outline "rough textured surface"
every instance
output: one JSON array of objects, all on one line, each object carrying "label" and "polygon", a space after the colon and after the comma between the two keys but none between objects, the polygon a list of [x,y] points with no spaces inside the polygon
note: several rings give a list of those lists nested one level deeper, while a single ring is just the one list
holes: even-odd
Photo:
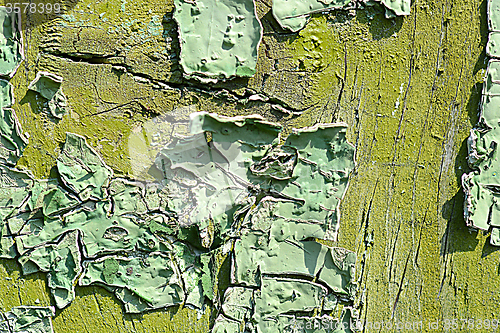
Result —
[{"label": "rough textured surface", "polygon": [[[31,170],[37,180],[55,177],[53,167],[69,132],[84,136],[118,177],[132,177],[134,173],[128,152],[133,131],[158,116],[177,114],[180,108],[230,115],[262,114],[268,120],[281,123],[286,137],[295,128],[341,120],[348,124],[346,138],[356,146],[357,164],[341,207],[342,218],[336,246],[354,250],[358,257],[356,275],[361,288],[358,306],[362,322],[405,322],[468,318],[495,319],[498,313],[499,253],[489,243],[489,234],[469,231],[463,220],[463,194],[460,188],[460,177],[467,169],[466,139],[476,122],[486,62],[484,53],[487,40],[487,2],[474,0],[425,2],[418,0],[411,5],[411,15],[387,20],[384,8],[378,5],[357,11],[353,17],[339,11],[324,15],[315,14],[303,30],[296,34],[284,34],[272,16],[270,2],[256,1],[258,15],[263,25],[263,35],[254,76],[209,86],[184,81],[178,59],[177,27],[172,17],[174,3],[167,1],[134,2],[65,2],[64,16],[47,20],[37,15],[30,21],[22,14],[26,59],[12,79],[16,102],[13,106],[24,131],[30,135],[29,143],[17,165]],[[123,314],[121,303],[113,294],[100,287],[76,287],[74,302],[53,318],[55,332],[206,332],[217,316],[209,310],[199,317],[197,311],[184,307],[138,314]],[[2,260],[0,267],[0,306],[6,311],[21,304],[50,305],[52,301],[44,273],[22,277],[18,265],[12,260]],[[42,111],[26,88],[40,70],[63,77],[62,87],[71,108],[57,125]],[[273,321],[268,325],[285,325],[299,316],[281,316],[278,323]],[[225,290],[223,281],[212,288]]]}]

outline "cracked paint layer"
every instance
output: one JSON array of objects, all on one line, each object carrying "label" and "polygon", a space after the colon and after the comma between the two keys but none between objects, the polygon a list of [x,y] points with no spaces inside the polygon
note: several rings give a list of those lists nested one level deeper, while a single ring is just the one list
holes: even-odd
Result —
[{"label": "cracked paint layer", "polygon": [[500,206],[499,202],[500,196],[500,173],[498,155],[498,149],[500,129],[499,125],[500,115],[498,111],[498,105],[500,105],[500,60],[494,59],[499,57],[498,46],[499,41],[498,32],[500,26],[499,5],[498,1],[489,0],[488,5],[488,25],[490,32],[486,52],[490,57],[484,81],[480,106],[480,118],[478,124],[471,130],[468,142],[468,162],[473,171],[462,176],[462,186],[466,196],[464,204],[464,214],[467,226],[486,231],[491,231],[490,244],[500,246]]},{"label": "cracked paint layer", "polygon": [[43,99],[43,107],[48,110],[53,117],[61,119],[67,110],[67,101],[66,97],[62,91],[61,86],[63,78],[54,74],[46,72],[38,72],[35,79],[29,84],[28,89],[38,93]]},{"label": "cracked paint layer", "polygon": [[309,0],[305,1],[301,0],[273,0],[272,11],[274,17],[283,29],[287,29],[295,33],[305,27],[312,14],[325,12],[337,9],[353,9],[357,7],[361,8],[365,5],[373,5],[377,2],[381,3],[386,9],[386,18],[410,14],[410,0],[387,0],[360,2],[354,2],[350,0]]},{"label": "cracked paint layer", "polygon": [[223,80],[233,77],[249,77],[255,73],[258,46],[262,37],[262,26],[257,17],[255,6],[253,0],[238,0],[234,1],[224,0],[219,1],[209,0],[200,1],[174,0],[175,6],[174,18],[178,25],[178,31],[181,49],[180,62],[187,77],[195,78],[202,81],[212,81]]},{"label": "cracked paint layer", "polygon": [[[267,324],[283,315],[325,313],[353,303],[356,287],[354,280],[355,254],[345,249],[321,244],[319,240],[335,240],[339,221],[338,207],[346,189],[350,171],[354,166],[354,148],[345,138],[346,124],[320,124],[294,131],[286,138],[280,138],[281,126],[264,120],[261,116],[224,117],[199,111],[190,115],[189,136],[179,137],[159,151],[154,165],[161,175],[154,183],[116,177],[97,152],[79,135],[68,132],[56,165],[59,179],[37,180],[29,174],[4,166],[0,196],[2,203],[2,254],[6,257],[17,258],[25,275],[40,271],[47,273],[48,285],[57,308],[64,308],[75,299],[75,284],[101,286],[115,294],[124,305],[126,312],[135,313],[177,305],[185,305],[201,310],[205,304],[214,304],[219,314],[212,331],[237,332],[242,325],[264,331]],[[229,284],[221,296],[217,286],[217,259],[226,257],[231,267],[227,273]]]},{"label": "cracked paint layer", "polygon": [[5,313],[0,313],[0,333],[53,333],[51,317],[55,316],[54,307],[22,306],[18,306]]}]

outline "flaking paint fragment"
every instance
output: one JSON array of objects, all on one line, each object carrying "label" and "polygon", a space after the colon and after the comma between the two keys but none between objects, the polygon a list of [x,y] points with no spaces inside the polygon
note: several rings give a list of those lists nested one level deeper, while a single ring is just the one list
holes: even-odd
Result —
[{"label": "flaking paint fragment", "polygon": [[0,161],[6,164],[15,165],[28,143],[28,141],[24,136],[21,129],[21,126],[14,110],[10,108],[14,103],[13,88],[11,84],[7,81],[0,79],[0,136],[1,134],[0,143]]},{"label": "flaking paint fragment", "polygon": [[83,137],[72,133],[67,133],[66,140],[63,150],[57,160],[57,167],[63,183],[69,188],[83,201],[90,198],[101,199],[107,197],[106,188],[111,178],[113,173],[111,169],[107,167],[102,159],[95,150],[91,148]]},{"label": "flaking paint fragment", "polygon": [[234,250],[232,282],[238,285],[255,286],[260,286],[260,274],[279,276],[283,274],[298,275],[311,278],[317,277],[336,293],[345,295],[347,297],[354,297],[354,276],[353,271],[355,254],[347,250],[339,259],[335,254],[345,249],[331,248],[314,241],[278,241],[273,237],[263,233],[243,231],[241,238],[235,242]]},{"label": "flaking paint fragment", "polygon": [[51,318],[55,315],[54,308],[50,307],[20,306],[11,309],[10,312],[0,313],[0,332],[5,333],[53,333],[53,328]]},{"label": "flaking paint fragment", "polygon": [[66,97],[62,91],[61,86],[63,78],[54,74],[46,72],[38,72],[35,78],[28,87],[28,89],[37,92],[44,100],[44,106],[50,113],[53,117],[61,119],[66,112],[68,107]]},{"label": "flaking paint fragment", "polygon": [[[357,2],[349,0],[273,0],[272,11],[274,17],[283,29],[287,29],[293,32],[296,32],[304,28],[313,13],[318,13],[330,11],[336,9],[348,9],[355,8]],[[378,0],[386,9],[386,14],[387,18],[410,14],[410,0]],[[368,4],[376,2],[368,1]]]},{"label": "flaking paint fragment", "polygon": [[47,273],[48,286],[58,308],[63,308],[73,301],[75,296],[74,286],[78,276],[82,271],[81,255],[78,243],[78,231],[76,230],[65,234],[57,244],[50,244],[36,248],[22,255],[19,259],[25,274],[31,273],[32,265],[36,265],[37,270]]},{"label": "flaking paint fragment", "polygon": [[259,323],[267,317],[275,317],[280,314],[305,311],[311,311],[320,306],[321,300],[327,293],[327,289],[318,284],[304,280],[294,279],[263,277],[260,291],[257,291],[255,297],[255,307],[254,320]]},{"label": "flaking paint fragment", "polygon": [[500,32],[491,32],[488,37],[488,42],[486,48],[486,52],[488,56],[496,58],[500,58]]},{"label": "flaking paint fragment", "polygon": [[487,12],[488,16],[488,27],[491,32],[496,31],[500,31],[500,4],[498,1],[494,0],[488,0],[488,8]]},{"label": "flaking paint fragment", "polygon": [[248,288],[240,287],[234,286],[236,287],[230,287],[225,291],[222,306],[222,310],[225,316],[240,323],[250,319],[254,304],[254,299],[253,290]]},{"label": "flaking paint fragment", "polygon": [[478,123],[471,131],[468,141],[468,162],[473,172],[462,174],[462,186],[466,196],[464,204],[464,216],[468,226],[487,231],[491,230],[490,244],[500,246],[500,190],[498,149],[500,129],[498,107],[500,103],[500,61],[495,59],[499,54],[498,49],[500,25],[500,2],[493,0],[488,0],[488,27],[490,31],[486,52],[491,58],[489,61],[484,81],[480,109],[480,118]]},{"label": "flaking paint fragment", "polygon": [[178,25],[178,30],[181,49],[180,62],[187,77],[194,78],[205,82],[223,80],[237,76],[242,77],[252,76],[255,72],[258,46],[262,37],[262,26],[257,17],[255,6],[253,0],[237,0],[233,1],[225,0],[218,1],[210,0],[198,1],[174,0],[175,6],[174,18]]},{"label": "flaking paint fragment", "polygon": [[122,257],[114,258],[119,264],[112,280],[104,280],[104,275],[102,274],[107,258],[84,263],[85,267],[85,272],[79,281],[79,285],[105,284],[110,287],[125,288],[146,302],[152,309],[170,306],[182,303],[184,296],[182,285],[181,278],[177,273],[171,257],[167,254],[157,253],[153,252],[146,257],[128,258]]},{"label": "flaking paint fragment", "polygon": [[21,19],[20,11],[16,13],[12,8],[8,9],[9,8],[0,5],[0,51],[2,56],[0,58],[0,76],[10,78],[13,76],[24,58],[23,44],[21,32]]}]

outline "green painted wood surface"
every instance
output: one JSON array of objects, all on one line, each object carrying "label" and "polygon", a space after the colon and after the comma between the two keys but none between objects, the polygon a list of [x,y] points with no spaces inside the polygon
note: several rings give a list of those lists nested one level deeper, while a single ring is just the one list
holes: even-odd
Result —
[{"label": "green painted wood surface", "polygon": [[[282,123],[287,131],[319,122],[344,121],[349,125],[348,138],[357,147],[357,166],[341,208],[342,216],[338,245],[358,252],[359,300],[360,320],[368,322],[424,322],[423,331],[428,331],[427,322],[448,319],[499,319],[499,252],[488,244],[487,235],[468,231],[463,220],[463,194],[460,188],[460,176],[466,169],[466,139],[477,118],[478,105],[485,66],[486,20],[486,1],[413,1],[410,17],[386,20],[379,5],[355,12],[336,12],[326,15],[315,15],[303,31],[294,34],[280,30],[271,13],[270,1],[256,1],[257,9],[264,28],[256,75],[249,79],[237,79],[210,87],[181,80],[172,2],[159,0],[148,2],[90,1],[66,2],[65,16],[56,19],[39,15],[22,15],[26,59],[12,80],[16,99],[14,106],[25,132],[30,134],[30,142],[19,164],[32,170],[36,177],[49,177],[67,130],[86,136],[117,175],[131,175],[127,139],[133,127],[159,114],[164,114],[181,107],[230,115],[260,113],[270,120]],[[121,306],[111,294],[98,287],[77,288],[77,299],[54,317],[54,332],[208,332],[209,312],[198,319],[195,311],[177,308],[138,315],[123,315]],[[16,305],[47,305],[51,303],[43,274],[21,277],[15,261],[3,260],[0,266],[0,308],[5,311]],[[53,122],[42,112],[27,88],[38,71],[47,71],[64,77],[62,86],[71,109],[61,122]],[[246,102],[245,98],[254,93],[260,93],[271,98],[268,102]],[[280,112],[279,107],[303,114],[296,116]]]}]

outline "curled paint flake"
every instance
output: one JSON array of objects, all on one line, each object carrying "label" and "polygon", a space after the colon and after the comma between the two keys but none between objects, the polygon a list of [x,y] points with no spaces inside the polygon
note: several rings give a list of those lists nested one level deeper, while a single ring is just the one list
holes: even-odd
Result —
[{"label": "curled paint flake", "polygon": [[13,88],[11,84],[7,81],[0,79],[0,161],[6,164],[15,165],[21,156],[28,142],[22,133],[21,126],[14,110],[9,108],[14,104]]}]

